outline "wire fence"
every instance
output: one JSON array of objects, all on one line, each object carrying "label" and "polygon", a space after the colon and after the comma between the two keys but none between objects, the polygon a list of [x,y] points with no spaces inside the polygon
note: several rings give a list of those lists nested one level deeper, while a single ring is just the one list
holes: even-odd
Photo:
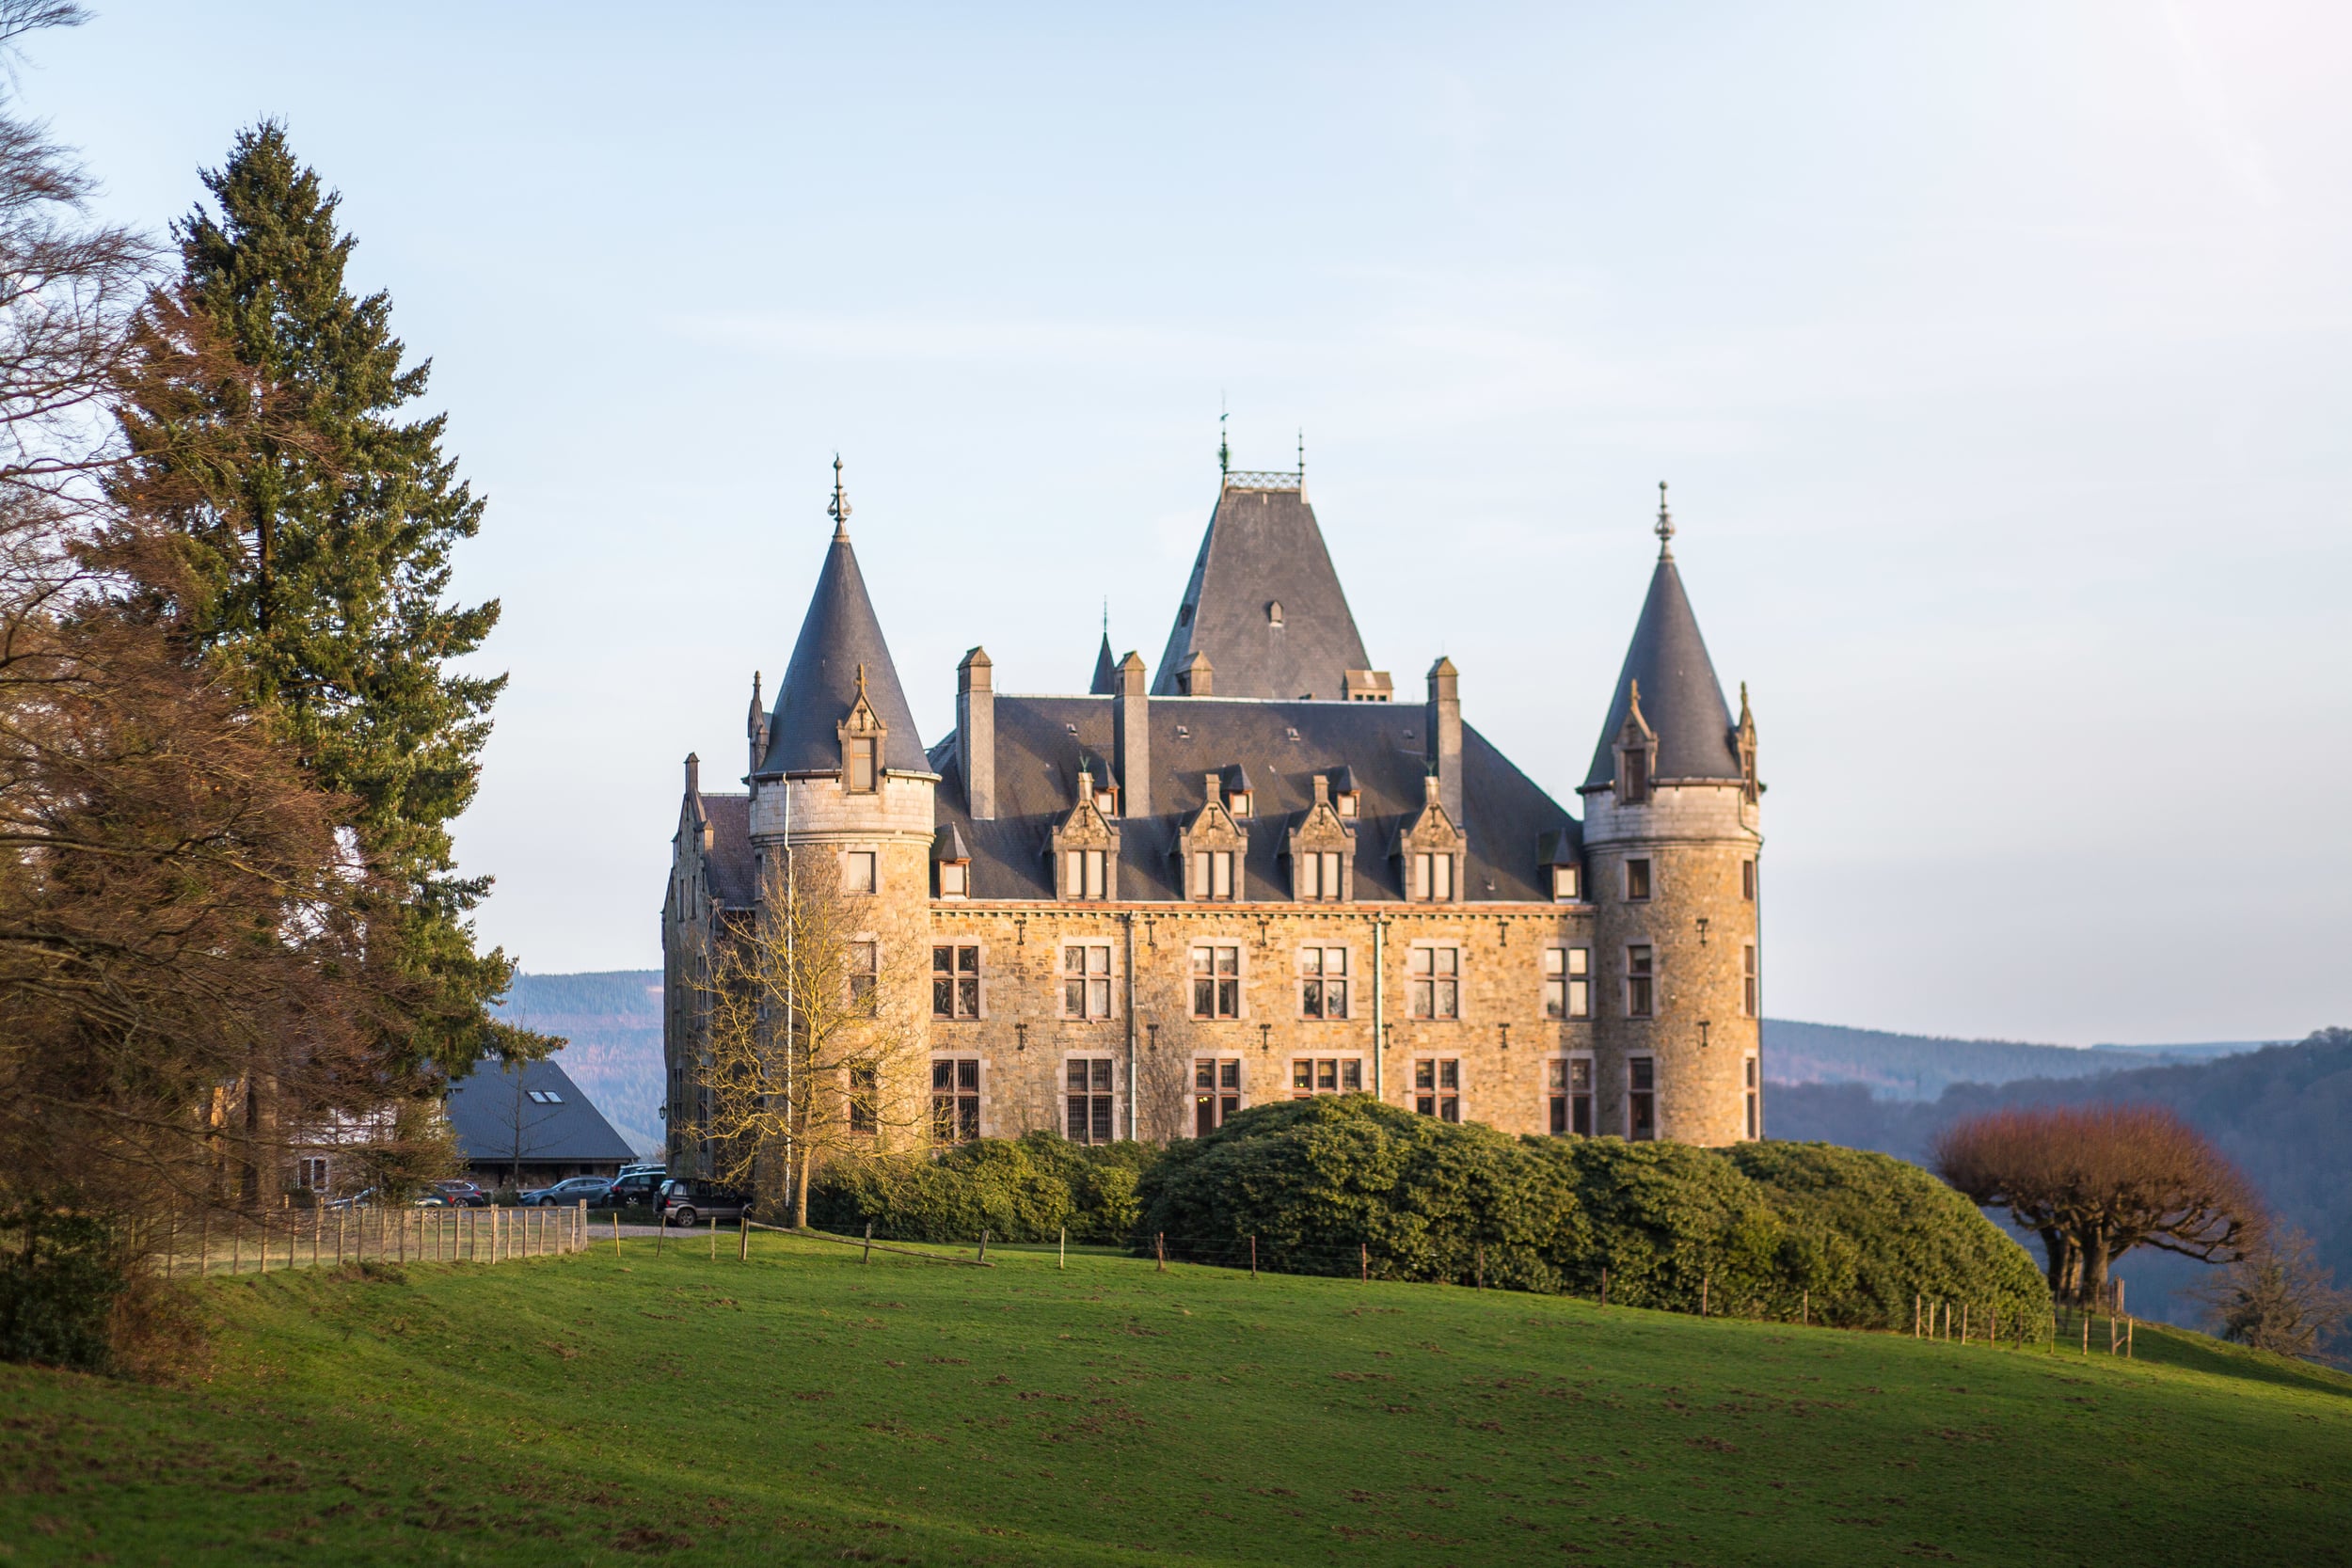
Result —
[{"label": "wire fence", "polygon": [[206,1211],[149,1224],[128,1239],[133,1251],[167,1278],[265,1273],[366,1262],[395,1263],[436,1261],[494,1263],[576,1253],[588,1243],[592,1225],[584,1202],[568,1207],[491,1208],[389,1207],[265,1211]]}]

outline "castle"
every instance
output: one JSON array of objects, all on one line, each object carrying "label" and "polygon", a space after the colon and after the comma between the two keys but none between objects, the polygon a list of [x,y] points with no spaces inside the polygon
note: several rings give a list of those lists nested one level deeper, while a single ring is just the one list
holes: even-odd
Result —
[{"label": "castle", "polygon": [[927,750],[918,734],[849,536],[836,461],[834,537],[771,712],[753,688],[745,793],[705,793],[691,756],[663,913],[669,1168],[708,1169],[693,957],[759,910],[760,866],[774,849],[840,856],[845,898],[876,900],[877,928],[928,932],[929,950],[881,958],[928,1006],[931,1137],[958,1140],[1050,1128],[1080,1142],[1203,1134],[1244,1107],[1288,1097],[1364,1092],[1421,1113],[1520,1133],[1597,1134],[1720,1145],[1761,1135],[1756,736],[1743,685],[1736,721],[1724,698],[1676,564],[1661,485],[1658,560],[1574,816],[1465,722],[1459,671],[1439,657],[1419,704],[1394,703],[1391,676],[1372,668],[1298,473],[1227,472],[1156,671],[1102,642],[1086,693],[1040,697],[997,691],[990,656],[975,646],[956,667],[956,730]]}]

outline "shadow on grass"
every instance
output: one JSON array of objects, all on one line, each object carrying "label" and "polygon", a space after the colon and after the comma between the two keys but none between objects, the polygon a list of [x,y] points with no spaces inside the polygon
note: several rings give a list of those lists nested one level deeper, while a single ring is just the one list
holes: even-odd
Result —
[{"label": "shadow on grass", "polygon": [[2142,1322],[2136,1326],[2135,1358],[2158,1365],[2352,1398],[2352,1375],[2312,1363],[2233,1344],[2194,1331]]}]

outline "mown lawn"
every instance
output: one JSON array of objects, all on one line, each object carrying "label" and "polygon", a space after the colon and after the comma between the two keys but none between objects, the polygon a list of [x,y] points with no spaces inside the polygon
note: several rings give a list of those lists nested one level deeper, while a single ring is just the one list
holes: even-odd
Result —
[{"label": "mown lawn", "polygon": [[2327,1564],[2352,1561],[2352,1381],[2143,1330],[2136,1363],[1676,1317],[1501,1292],[1240,1275],[1104,1257],[993,1250],[984,1272],[762,1236],[749,1263],[643,1242],[516,1266],[410,1266],[400,1278],[300,1273],[207,1283],[221,1326],[210,1380],[173,1389],[0,1367],[0,1561],[143,1564],[792,1562],[1704,1563]]}]

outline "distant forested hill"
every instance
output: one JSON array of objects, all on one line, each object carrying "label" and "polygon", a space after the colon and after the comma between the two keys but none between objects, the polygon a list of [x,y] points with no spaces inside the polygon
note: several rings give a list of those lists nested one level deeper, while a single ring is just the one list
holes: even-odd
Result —
[{"label": "distant forested hill", "polygon": [[[2155,1066],[2085,1077],[2026,1079],[2000,1085],[1961,1084],[1925,1103],[1879,1099],[1863,1084],[1781,1085],[1767,1094],[1767,1129],[1773,1138],[1818,1140],[1881,1150],[1924,1164],[1934,1133],[1963,1117],[1997,1106],[2107,1101],[2169,1106],[2207,1134],[2257,1182],[2281,1219],[2309,1232],[2340,1281],[2352,1281],[2352,1029],[2323,1029],[2303,1041],[2194,1063]],[[2194,1321],[2187,1305],[2161,1297],[2203,1275],[2202,1266],[2135,1252],[2119,1270],[2146,1294],[2135,1300],[2143,1315]]]},{"label": "distant forested hill", "polygon": [[505,1000],[505,1021],[565,1037],[569,1042],[555,1058],[621,1133],[643,1153],[658,1155],[664,1144],[660,1115],[662,1094],[661,974],[649,970],[545,975],[518,974]]},{"label": "distant forested hill", "polygon": [[1767,1019],[1763,1026],[1765,1077],[1772,1084],[1854,1084],[1867,1085],[1880,1098],[1932,1101],[1953,1083],[1999,1084],[2025,1078],[2074,1078],[2107,1073],[2150,1063],[2199,1061],[2260,1048],[2262,1041],[2141,1047],[2105,1045],[2077,1048],[2008,1041],[1926,1037],[1834,1025]]}]

